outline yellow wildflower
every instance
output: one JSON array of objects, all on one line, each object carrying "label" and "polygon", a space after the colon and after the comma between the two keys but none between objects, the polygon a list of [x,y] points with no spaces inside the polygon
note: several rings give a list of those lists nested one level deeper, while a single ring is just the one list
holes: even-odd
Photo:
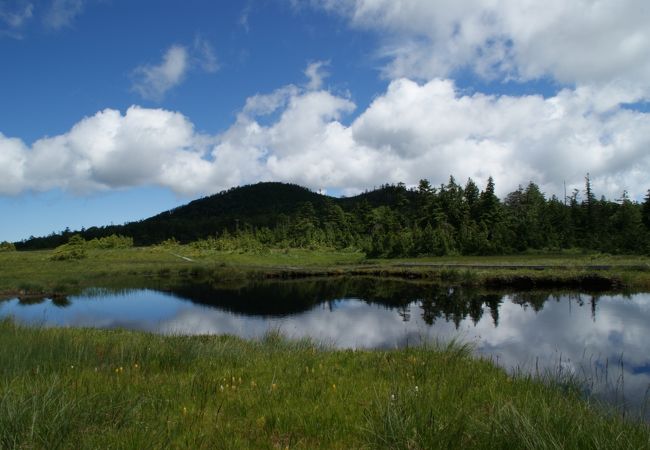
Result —
[{"label": "yellow wildflower", "polygon": [[260,428],[262,428],[265,426],[266,422],[266,420],[264,416],[260,416],[256,421],[256,425]]}]

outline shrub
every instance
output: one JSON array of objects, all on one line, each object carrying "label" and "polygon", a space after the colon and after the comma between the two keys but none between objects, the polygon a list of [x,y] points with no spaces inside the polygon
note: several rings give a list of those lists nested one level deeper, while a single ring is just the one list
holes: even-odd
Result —
[{"label": "shrub", "polygon": [[0,243],[0,252],[11,252],[16,251],[15,245],[12,243],[5,241],[4,241]]},{"label": "shrub", "polygon": [[50,256],[50,260],[58,261],[69,260],[76,260],[86,258],[86,250],[87,242],[79,235],[74,235],[69,238],[68,243],[60,246],[55,249],[53,254]]},{"label": "shrub", "polygon": [[229,252],[247,253],[260,254],[267,253],[269,249],[268,245],[262,243],[251,233],[242,232],[235,234],[230,234],[226,229],[219,237],[209,237],[206,239],[201,239],[191,243],[190,246],[197,250],[203,250]]},{"label": "shrub", "polygon": [[180,246],[180,242],[174,237],[173,237],[159,243],[158,245],[159,247],[168,248],[174,248]]},{"label": "shrub", "polygon": [[89,247],[93,248],[104,249],[119,249],[132,248],[134,244],[133,242],[133,238],[120,235],[112,234],[112,235],[98,239],[94,239],[87,243]]}]

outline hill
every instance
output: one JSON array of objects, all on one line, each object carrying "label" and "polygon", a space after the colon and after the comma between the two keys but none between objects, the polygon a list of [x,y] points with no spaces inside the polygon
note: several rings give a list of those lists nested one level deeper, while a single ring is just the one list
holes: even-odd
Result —
[{"label": "hill", "polygon": [[313,214],[320,217],[327,205],[340,204],[348,210],[365,199],[371,205],[376,207],[395,196],[389,192],[395,187],[387,186],[375,191],[355,197],[342,199],[318,194],[298,185],[276,182],[262,182],[234,188],[219,193],[192,201],[187,204],[143,220],[120,225],[100,226],[76,231],[68,230],[48,236],[31,238],[15,244],[18,250],[26,250],[52,248],[66,243],[71,235],[80,234],[87,240],[118,234],[133,237],[135,245],[151,245],[174,237],[181,242],[189,242],[217,234],[225,230],[232,232],[244,227],[260,228],[265,227],[272,228],[298,213],[299,209],[308,205],[313,206]]}]

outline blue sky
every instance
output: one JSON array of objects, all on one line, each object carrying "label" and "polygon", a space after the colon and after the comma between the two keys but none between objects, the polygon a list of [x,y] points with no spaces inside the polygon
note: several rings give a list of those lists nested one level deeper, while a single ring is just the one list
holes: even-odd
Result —
[{"label": "blue sky", "polygon": [[597,192],[616,199],[624,190],[639,199],[650,186],[650,116],[650,5],[644,0],[616,0],[561,2],[458,0],[255,0],[236,2],[197,0],[12,0],[0,2],[0,239],[13,241],[57,231],[136,220],[230,187],[267,180],[288,181],[336,194],[351,194],[391,181],[414,185],[423,177],[438,185],[451,174],[464,182],[469,176],[482,185],[490,174],[496,178],[498,193],[504,194],[532,180],[548,194],[561,194],[563,184],[580,188],[588,171]]}]

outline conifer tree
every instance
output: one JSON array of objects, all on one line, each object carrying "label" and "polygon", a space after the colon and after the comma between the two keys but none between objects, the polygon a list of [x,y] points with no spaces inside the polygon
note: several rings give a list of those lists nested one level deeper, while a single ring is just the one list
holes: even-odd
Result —
[{"label": "conifer tree", "polygon": [[643,223],[648,230],[650,230],[650,188],[647,192],[644,202],[642,206],[642,219]]},{"label": "conifer tree", "polygon": [[480,191],[478,187],[472,179],[468,177],[468,180],[464,189],[464,195],[467,205],[471,219],[475,221],[475,222],[479,222],[480,218],[480,212],[479,203]]},{"label": "conifer tree", "polygon": [[588,172],[585,178],[585,199],[583,205],[586,211],[585,218],[587,223],[585,223],[587,232],[591,234],[593,231],[595,223],[594,216],[594,212],[596,199],[591,186],[590,175]]}]

